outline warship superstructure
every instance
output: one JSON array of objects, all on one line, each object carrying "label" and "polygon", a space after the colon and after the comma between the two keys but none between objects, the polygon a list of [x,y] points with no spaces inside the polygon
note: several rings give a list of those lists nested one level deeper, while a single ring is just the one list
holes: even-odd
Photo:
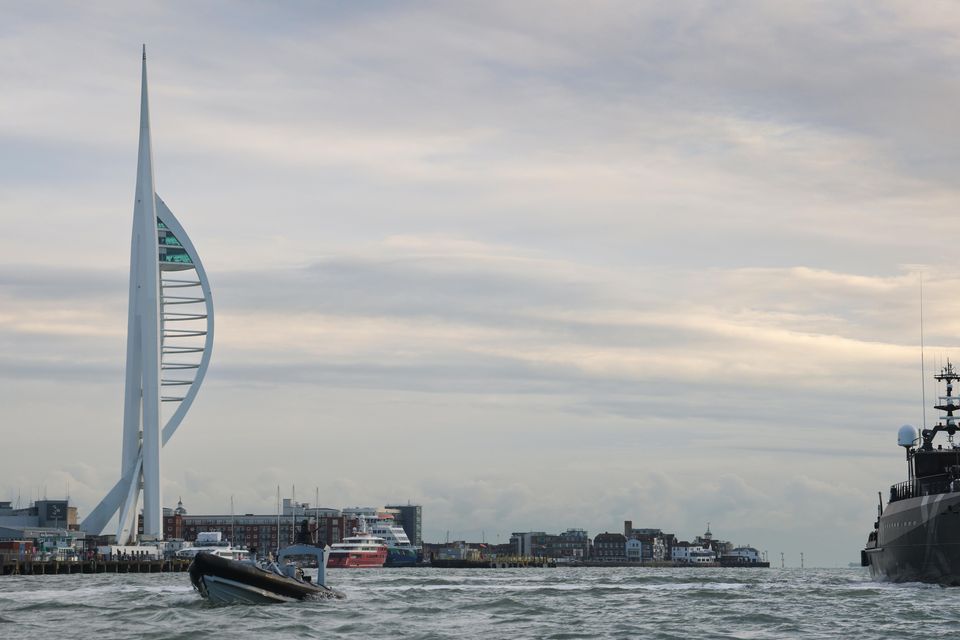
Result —
[{"label": "warship superstructure", "polygon": [[[960,445],[954,438],[960,425],[960,396],[954,394],[955,385],[960,379],[959,373],[949,361],[934,378],[945,386],[945,395],[938,396],[935,408],[942,413],[936,425],[917,434],[917,430],[908,424],[900,427],[897,444],[905,449],[908,472],[907,480],[891,486],[887,503],[884,508],[882,494],[874,527],[861,554],[861,565],[869,567],[872,578],[897,582],[918,581],[960,586]],[[938,435],[946,435],[946,442],[934,443]]]}]

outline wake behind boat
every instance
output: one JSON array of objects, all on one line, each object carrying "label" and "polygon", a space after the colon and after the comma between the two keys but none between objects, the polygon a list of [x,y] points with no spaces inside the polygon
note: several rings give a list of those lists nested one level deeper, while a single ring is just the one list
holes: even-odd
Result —
[{"label": "wake behind boat", "polygon": [[[960,444],[954,442],[960,416],[953,415],[960,410],[960,396],[954,395],[954,383],[960,380],[960,375],[949,361],[935,379],[946,384],[946,395],[939,396],[936,409],[945,413],[933,428],[922,430],[919,439],[913,426],[904,425],[898,433],[898,444],[905,448],[908,468],[908,480],[891,486],[886,509],[880,504],[877,520],[861,555],[861,564],[868,567],[873,578],[897,582],[918,581],[960,586]],[[933,441],[936,435],[943,432],[947,434],[947,444],[934,446]]]},{"label": "wake behind boat", "polygon": [[[305,545],[294,545],[281,551],[276,562],[251,560],[237,561],[206,552],[197,553],[189,569],[191,582],[201,596],[216,604],[259,604],[292,602],[310,599],[335,598],[345,598],[344,594],[325,585],[325,566],[329,549]],[[300,563],[304,562],[317,568],[311,577]]]}]

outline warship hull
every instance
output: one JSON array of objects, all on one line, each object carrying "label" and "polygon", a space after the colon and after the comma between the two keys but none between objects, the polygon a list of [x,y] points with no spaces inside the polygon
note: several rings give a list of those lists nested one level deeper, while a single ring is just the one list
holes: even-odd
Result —
[{"label": "warship hull", "polygon": [[873,579],[895,582],[925,582],[960,587],[960,490],[932,495],[912,497],[890,502],[879,518],[875,541],[871,541],[864,551],[863,564],[867,566]]}]

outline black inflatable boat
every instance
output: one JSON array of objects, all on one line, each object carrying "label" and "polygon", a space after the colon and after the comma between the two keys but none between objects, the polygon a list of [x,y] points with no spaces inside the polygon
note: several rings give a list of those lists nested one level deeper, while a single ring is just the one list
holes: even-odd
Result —
[{"label": "black inflatable boat", "polygon": [[[283,563],[284,553],[279,558],[282,564],[270,562],[239,561],[220,557],[211,553],[198,553],[189,568],[190,580],[201,596],[217,604],[234,603],[267,603],[290,602],[308,599],[343,598],[343,594],[323,584],[324,564],[318,564],[316,577],[304,576],[302,570],[293,562]],[[325,550],[302,546],[301,553],[289,553],[285,555],[313,555],[307,549],[317,549],[319,558],[317,563],[326,558]]]}]

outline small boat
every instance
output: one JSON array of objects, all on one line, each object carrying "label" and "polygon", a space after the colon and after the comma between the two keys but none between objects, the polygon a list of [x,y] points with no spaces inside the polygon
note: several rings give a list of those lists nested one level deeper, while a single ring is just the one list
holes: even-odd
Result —
[{"label": "small boat", "polygon": [[236,548],[232,546],[229,540],[222,539],[222,533],[218,531],[214,532],[201,532],[197,534],[197,539],[192,546],[181,549],[176,552],[176,556],[180,558],[194,558],[197,554],[205,552],[225,558],[233,560],[243,560],[247,558],[249,554],[248,550],[244,548]]},{"label": "small boat", "polygon": [[[260,604],[293,602],[311,599],[344,598],[345,594],[326,586],[324,566],[330,549],[303,545],[294,545],[281,551],[276,561],[237,561],[206,552],[197,553],[189,568],[190,581],[201,596],[216,604]],[[314,564],[317,570],[312,576],[294,559],[307,559],[307,564]]]},{"label": "small boat", "polygon": [[367,531],[365,520],[361,519],[361,531],[354,531],[354,535],[344,538],[342,542],[333,544],[330,549],[328,562],[326,566],[330,568],[360,568],[383,567],[388,555],[386,541],[382,538],[373,535]]}]

